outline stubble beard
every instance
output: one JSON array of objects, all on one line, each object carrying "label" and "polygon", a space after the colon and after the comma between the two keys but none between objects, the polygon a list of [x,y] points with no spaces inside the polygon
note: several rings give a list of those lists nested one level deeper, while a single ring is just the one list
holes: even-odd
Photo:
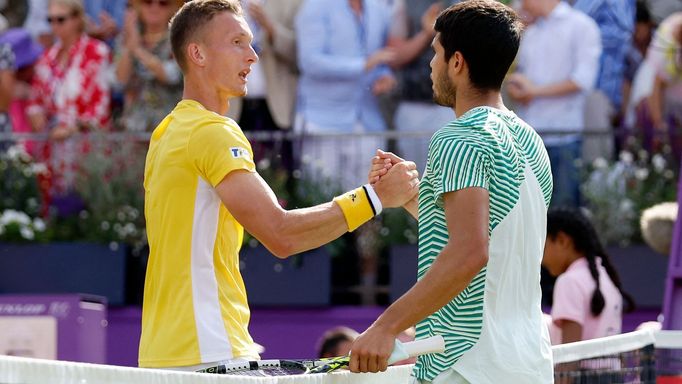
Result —
[{"label": "stubble beard", "polygon": [[454,85],[450,79],[447,75],[439,75],[436,79],[433,98],[434,102],[439,105],[450,108],[454,108],[455,102],[456,89]]}]

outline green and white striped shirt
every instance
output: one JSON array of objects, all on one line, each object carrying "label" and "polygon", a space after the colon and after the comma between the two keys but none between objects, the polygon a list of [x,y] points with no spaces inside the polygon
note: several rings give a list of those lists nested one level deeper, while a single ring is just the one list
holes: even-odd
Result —
[{"label": "green and white striped shirt", "polygon": [[548,156],[541,139],[534,130],[514,114],[488,107],[478,107],[469,111],[436,132],[431,139],[426,169],[420,185],[418,279],[422,278],[449,240],[442,194],[472,187],[484,188],[489,191],[489,260],[487,266],[478,273],[464,291],[443,307],[417,325],[417,339],[440,334],[446,339],[446,353],[421,356],[417,362],[413,375],[420,379],[431,381],[447,369],[453,368],[471,383],[552,383],[551,347],[541,311],[540,270],[546,231],[546,214],[552,190],[552,180]]}]

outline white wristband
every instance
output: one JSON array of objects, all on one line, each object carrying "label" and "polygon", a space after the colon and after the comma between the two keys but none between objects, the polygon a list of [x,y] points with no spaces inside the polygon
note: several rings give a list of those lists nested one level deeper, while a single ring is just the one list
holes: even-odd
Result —
[{"label": "white wristband", "polygon": [[367,194],[375,212],[375,216],[377,216],[381,213],[383,208],[380,200],[378,196],[371,185],[370,184],[366,184],[362,187],[364,187]]}]

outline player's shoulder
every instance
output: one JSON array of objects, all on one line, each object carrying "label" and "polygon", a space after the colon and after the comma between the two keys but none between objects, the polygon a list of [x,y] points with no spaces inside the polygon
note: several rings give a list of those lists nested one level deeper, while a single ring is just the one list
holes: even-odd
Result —
[{"label": "player's shoulder", "polygon": [[193,125],[190,135],[190,140],[200,142],[204,145],[222,145],[226,143],[238,142],[241,143],[246,142],[247,140],[240,128],[235,122],[228,118],[223,119],[207,118]]},{"label": "player's shoulder", "polygon": [[497,116],[492,112],[490,108],[476,108],[467,112],[460,117],[452,121],[436,132],[433,139],[448,141],[454,140],[463,144],[475,144],[484,146],[495,142],[496,131],[495,126],[502,124]]}]

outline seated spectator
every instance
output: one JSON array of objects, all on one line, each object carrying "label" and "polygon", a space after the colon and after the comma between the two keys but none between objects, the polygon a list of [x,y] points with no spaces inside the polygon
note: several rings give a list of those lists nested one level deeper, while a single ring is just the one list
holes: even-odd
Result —
[{"label": "seated spectator", "polygon": [[43,53],[36,66],[28,109],[28,113],[33,129],[38,132],[47,132],[53,144],[46,147],[49,167],[53,178],[50,189],[58,193],[68,192],[74,181],[78,154],[83,152],[87,145],[66,139],[79,132],[97,129],[107,129],[110,121],[110,91],[106,73],[110,60],[109,48],[103,42],[89,37],[85,33],[85,25],[83,4],[81,0],[50,0],[48,8],[48,19],[57,42]]},{"label": "seated spectator", "polygon": [[634,302],[628,294],[623,292],[619,277],[602,245],[594,228],[588,219],[579,210],[561,208],[548,211],[547,228],[547,236],[542,264],[552,276],[557,277],[554,287],[551,320],[550,332],[554,343],[566,343],[614,335],[621,333],[622,323],[622,313],[634,310]]},{"label": "seated spectator", "polygon": [[341,326],[326,331],[318,342],[317,350],[318,352],[318,358],[327,358],[347,355],[349,353],[352,342],[356,339],[359,334],[354,330],[348,327]]},{"label": "seated spectator", "polygon": [[[14,28],[0,34],[0,132],[5,133],[17,132],[24,133],[32,132],[25,111],[30,89],[30,83],[33,71],[33,66],[43,51],[41,46],[35,42],[27,30],[19,28]],[[27,143],[26,151],[35,157],[34,144]]]},{"label": "seated spectator", "polygon": [[180,69],[173,57],[168,28],[169,20],[184,2],[181,0],[133,0],[133,6],[126,13],[122,38],[117,42],[115,62],[115,74],[118,83],[122,88],[124,94],[123,113],[119,123],[124,130],[138,132],[151,132],[182,98],[182,78]]}]

